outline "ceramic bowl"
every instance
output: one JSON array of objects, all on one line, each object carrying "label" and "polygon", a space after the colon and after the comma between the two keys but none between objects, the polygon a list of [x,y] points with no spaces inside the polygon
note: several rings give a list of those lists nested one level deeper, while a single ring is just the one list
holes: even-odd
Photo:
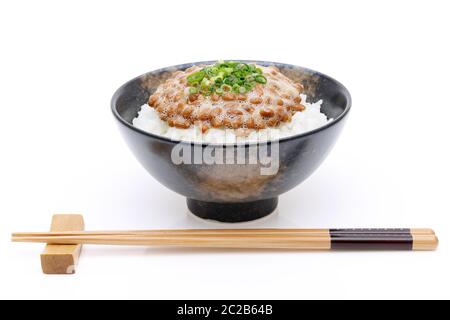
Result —
[{"label": "ceramic bowl", "polygon": [[179,65],[148,72],[127,82],[116,91],[111,102],[112,111],[127,144],[137,159],[152,176],[166,187],[187,198],[187,206],[192,213],[202,218],[226,222],[250,221],[268,215],[276,209],[278,202],[278,196],[300,184],[316,170],[329,153],[336,141],[344,125],[351,106],[351,98],[347,89],[341,84],[327,75],[308,69],[288,64],[260,61],[250,61],[264,66],[275,65],[284,74],[290,78],[303,84],[309,101],[323,100],[321,111],[331,120],[325,125],[315,130],[281,139],[276,142],[278,162],[278,169],[275,174],[261,174],[261,169],[267,167],[267,163],[245,164],[238,164],[237,154],[249,156],[253,148],[265,146],[268,151],[275,146],[275,142],[225,145],[233,151],[235,159],[227,164],[185,163],[174,163],[172,156],[175,147],[180,146],[203,152],[208,148],[207,144],[180,142],[146,132],[133,126],[132,121],[136,116],[141,107],[160,84],[178,70],[183,70],[193,65],[214,63],[214,61],[206,61]]}]

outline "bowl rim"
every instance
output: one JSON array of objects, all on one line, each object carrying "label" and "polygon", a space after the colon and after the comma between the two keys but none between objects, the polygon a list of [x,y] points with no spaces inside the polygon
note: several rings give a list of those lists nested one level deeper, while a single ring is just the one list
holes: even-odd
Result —
[{"label": "bowl rim", "polygon": [[256,60],[226,59],[222,59],[226,61],[234,61],[248,63],[253,63],[265,65],[281,65],[290,68],[299,68],[308,73],[315,74],[334,82],[340,87],[342,88],[343,92],[347,99],[347,103],[343,112],[337,117],[330,121],[326,124],[313,130],[308,131],[290,136],[284,137],[278,140],[255,141],[251,141],[243,143],[212,143],[181,140],[174,140],[170,138],[154,134],[136,127],[124,119],[117,110],[117,101],[121,92],[126,86],[151,73],[156,73],[166,71],[170,69],[175,69],[188,68],[189,66],[201,64],[211,64],[219,60],[212,60],[184,63],[166,67],[147,72],[135,77],[121,85],[114,93],[111,99],[111,109],[113,114],[118,121],[130,129],[136,132],[155,139],[176,144],[182,143],[185,144],[196,145],[204,147],[209,146],[235,146],[244,147],[261,144],[269,144],[272,142],[276,142],[280,143],[309,136],[327,129],[333,126],[342,120],[350,111],[352,104],[352,98],[347,88],[342,83],[331,77],[323,73],[307,68],[295,65],[284,63],[268,61]]}]

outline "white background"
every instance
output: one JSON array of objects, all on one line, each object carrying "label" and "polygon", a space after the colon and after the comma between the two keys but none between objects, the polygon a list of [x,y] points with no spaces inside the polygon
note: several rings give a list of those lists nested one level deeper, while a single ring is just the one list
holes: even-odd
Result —
[{"label": "white background", "polygon": [[[449,298],[450,276],[449,144],[450,7],[446,1],[233,1],[68,1],[9,1],[0,3],[0,101],[1,119],[0,214],[0,298],[361,298]],[[161,186],[136,161],[119,134],[109,108],[110,97],[122,83],[142,73],[166,66],[187,62],[222,58],[279,61],[308,67],[331,75],[347,86],[353,96],[353,109],[337,145],[321,167],[304,183],[282,196],[277,214],[257,222],[238,225],[242,227],[433,227],[440,237],[440,246],[437,252],[335,252],[313,253],[159,249],[128,247],[85,247],[76,276],[46,276],[41,274],[39,256],[44,246],[37,244],[13,244],[9,242],[11,231],[47,231],[52,213],[83,213],[88,229],[207,228],[228,226],[198,220],[187,213],[184,198]]]}]

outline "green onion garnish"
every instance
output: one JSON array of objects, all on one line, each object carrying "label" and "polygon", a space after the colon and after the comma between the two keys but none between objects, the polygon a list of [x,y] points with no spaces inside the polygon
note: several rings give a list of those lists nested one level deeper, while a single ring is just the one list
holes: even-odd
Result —
[{"label": "green onion garnish", "polygon": [[267,79],[263,74],[262,69],[255,65],[231,61],[218,61],[215,65],[206,67],[198,71],[193,73],[186,78],[189,85],[189,93],[192,94],[200,93],[204,95],[209,95],[214,92],[220,95],[226,92],[243,93],[251,91],[257,83],[262,84],[267,83]]},{"label": "green onion garnish", "polygon": [[202,70],[197,72],[196,72],[192,74],[187,77],[187,80],[189,84],[195,84],[200,82],[201,81],[202,81],[205,76],[205,72]]},{"label": "green onion garnish", "polygon": [[232,90],[234,93],[238,93],[240,88],[240,85],[236,83],[232,86]]},{"label": "green onion garnish", "polygon": [[194,94],[198,93],[198,89],[194,87],[189,87],[189,94]]},{"label": "green onion garnish", "polygon": [[222,84],[221,86],[221,90],[222,88],[223,92],[227,92],[231,91],[232,88],[230,88],[232,87],[226,84]]},{"label": "green onion garnish", "polygon": [[262,84],[265,84],[267,81],[265,77],[261,75],[259,75],[255,77],[255,81]]}]

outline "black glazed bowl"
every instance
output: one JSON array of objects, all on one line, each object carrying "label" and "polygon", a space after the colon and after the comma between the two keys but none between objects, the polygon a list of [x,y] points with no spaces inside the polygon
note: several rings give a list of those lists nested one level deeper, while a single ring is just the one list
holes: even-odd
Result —
[{"label": "black glazed bowl", "polygon": [[[202,218],[226,222],[250,221],[267,215],[274,211],[277,205],[279,195],[295,187],[307,178],[320,165],[335,143],[343,127],[351,106],[351,98],[347,89],[337,81],[321,73],[296,66],[278,63],[259,61],[241,61],[244,62],[254,62],[261,65],[276,65],[284,75],[303,84],[309,101],[323,100],[322,112],[332,119],[328,124],[315,130],[279,140],[279,169],[275,175],[261,175],[261,164],[223,164],[175,164],[171,157],[172,150],[180,142],[146,132],[133,126],[132,121],[136,116],[142,105],[146,103],[159,84],[167,79],[175,70],[183,70],[193,65],[215,63],[210,61],[179,65],[146,73],[126,83],[116,91],[111,101],[112,111],[119,124],[120,131],[129,147],[139,161],[152,176],[166,187],[186,197],[189,210],[194,214]],[[236,156],[238,148],[242,148],[247,156],[251,147],[258,143],[248,143],[244,145],[231,145]],[[199,143],[181,142],[185,147],[206,149],[207,145]]]}]

